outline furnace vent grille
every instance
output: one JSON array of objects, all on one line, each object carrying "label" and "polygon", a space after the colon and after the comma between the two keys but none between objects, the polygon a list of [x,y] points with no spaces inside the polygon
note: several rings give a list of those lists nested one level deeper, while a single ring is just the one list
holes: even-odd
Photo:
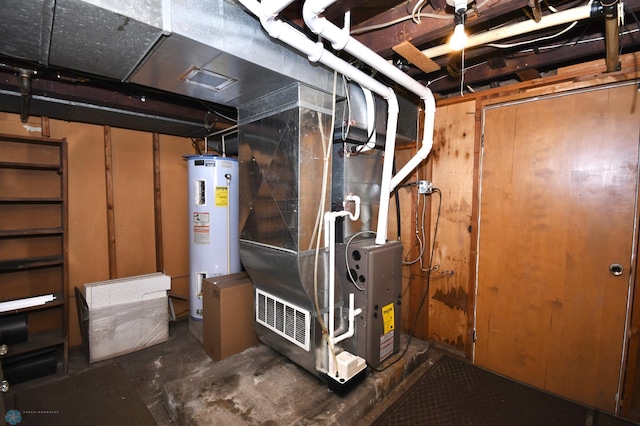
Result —
[{"label": "furnace vent grille", "polygon": [[264,292],[256,288],[256,320],[257,322],[304,349],[309,352],[310,340],[309,336],[310,324],[310,313],[299,308],[283,300]]}]

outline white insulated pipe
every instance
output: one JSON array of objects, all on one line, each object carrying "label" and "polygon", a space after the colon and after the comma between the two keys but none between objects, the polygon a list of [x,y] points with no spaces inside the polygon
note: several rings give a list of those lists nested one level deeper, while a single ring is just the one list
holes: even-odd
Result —
[{"label": "white insulated pipe", "polygon": [[392,151],[385,145],[385,157],[383,166],[377,234],[375,242],[380,245],[386,243],[387,226],[388,218],[390,195],[400,182],[405,178],[428,156],[433,144],[433,135],[435,116],[435,100],[431,91],[426,87],[422,85],[363,44],[349,35],[348,31],[339,28],[325,18],[319,16],[327,7],[336,2],[336,0],[306,0],[303,6],[303,18],[308,27],[315,33],[330,41],[335,49],[343,49],[355,57],[361,60],[420,97],[423,101],[425,111],[424,130],[421,147],[415,155],[396,175],[392,177],[393,157],[395,153],[395,137]]},{"label": "white insulated pipe", "polygon": [[[590,4],[543,16],[539,22],[532,19],[485,32],[477,33],[469,36],[465,45],[465,49],[474,47],[500,40],[540,30],[589,18],[592,13],[592,7]],[[447,43],[420,51],[429,58],[433,58],[449,54],[455,51]]]}]

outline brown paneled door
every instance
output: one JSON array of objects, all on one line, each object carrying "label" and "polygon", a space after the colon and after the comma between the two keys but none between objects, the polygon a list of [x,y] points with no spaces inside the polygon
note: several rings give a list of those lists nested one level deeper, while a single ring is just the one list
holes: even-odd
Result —
[{"label": "brown paneled door", "polygon": [[621,85],[486,107],[483,114],[484,140],[481,169],[474,360],[477,365],[564,397],[610,412],[615,412],[624,347],[635,233],[640,119],[640,99],[636,85]]}]

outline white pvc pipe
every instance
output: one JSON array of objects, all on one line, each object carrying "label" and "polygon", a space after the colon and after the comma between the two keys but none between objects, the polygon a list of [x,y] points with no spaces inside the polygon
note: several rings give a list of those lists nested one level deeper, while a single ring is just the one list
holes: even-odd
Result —
[{"label": "white pvc pipe", "polygon": [[[292,0],[271,0],[267,3],[269,4],[268,9],[268,11],[272,13],[274,17],[279,14],[283,10],[293,2]],[[264,5],[265,3],[263,0],[262,4]]]},{"label": "white pvc pipe", "polygon": [[[547,28],[572,22],[589,18],[591,15],[591,5],[587,5],[543,16],[539,22],[536,22],[532,19],[485,32],[473,34],[469,36],[465,45],[465,49],[470,48],[519,35],[536,31]],[[454,51],[447,43],[421,51],[429,58],[434,58],[452,53]]]},{"label": "white pvc pipe", "polygon": [[355,309],[354,293],[349,293],[349,307],[348,316],[349,320],[347,332],[335,337],[334,338],[333,344],[336,344],[340,342],[349,338],[353,337],[355,333],[355,317],[361,313],[362,313],[362,309],[360,308]]},{"label": "white pvc pipe", "polygon": [[[328,302],[329,306],[328,319],[328,340],[332,346],[335,342],[335,222],[336,218],[348,216],[353,222],[359,218],[360,210],[360,197],[353,195],[349,195],[345,197],[345,201],[354,201],[355,205],[355,212],[352,214],[349,210],[337,211],[332,211],[324,213],[325,227],[325,243],[329,250],[329,262],[328,281],[329,298]],[[334,375],[335,371],[335,367],[332,356],[329,356],[328,375]]]},{"label": "white pvc pipe", "polygon": [[330,41],[335,49],[343,49],[401,85],[422,98],[425,97],[433,97],[430,90],[396,67],[368,47],[349,35],[346,31],[336,26],[325,18],[318,15],[324,11],[326,7],[324,4],[330,5],[336,2],[336,0],[306,0],[303,6],[303,18],[308,27],[316,34],[320,35]]},{"label": "white pvc pipe", "polygon": [[[271,37],[278,39],[306,55],[311,62],[319,62],[360,84],[386,99],[394,95],[393,90],[326,50],[322,44],[311,41],[306,35],[288,24],[276,19],[273,10],[270,6],[271,2],[267,0],[263,0],[262,6],[257,0],[239,0],[239,2],[253,13],[257,11],[256,15],[260,18],[261,24]],[[282,6],[282,2],[279,2],[278,8]]]},{"label": "white pvc pipe", "polygon": [[399,110],[397,99],[395,96],[388,100],[388,113],[385,145],[382,175],[380,201],[376,234],[375,243],[379,245],[385,244],[387,237],[389,204],[392,188],[390,187],[393,169],[393,160],[395,153],[396,134]]},{"label": "white pvc pipe", "polygon": [[[306,0],[303,6],[303,18],[308,27],[315,33],[320,35],[330,41],[335,49],[343,49],[355,57],[361,60],[417,95],[423,100],[425,110],[424,131],[422,141],[422,146],[408,164],[392,179],[392,171],[393,157],[395,153],[395,135],[393,152],[385,145],[385,152],[378,219],[378,227],[375,242],[380,245],[386,243],[387,228],[390,194],[405,177],[409,175],[428,155],[433,145],[433,131],[435,116],[435,100],[431,91],[351,36],[345,31],[339,28],[325,18],[318,16],[330,5],[337,0]],[[393,129],[394,133],[397,126],[397,121]],[[391,131],[388,127],[387,132]]]}]

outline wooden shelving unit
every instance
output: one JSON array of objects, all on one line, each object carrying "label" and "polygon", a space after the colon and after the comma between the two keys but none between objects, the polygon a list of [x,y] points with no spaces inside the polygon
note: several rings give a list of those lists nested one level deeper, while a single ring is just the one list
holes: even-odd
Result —
[{"label": "wooden shelving unit", "polygon": [[10,364],[13,359],[28,359],[31,353],[35,354],[55,349],[56,361],[66,373],[68,364],[68,297],[67,184],[67,149],[66,140],[8,135],[0,134],[0,208],[2,212],[0,216],[0,302],[13,302],[37,296],[54,295],[53,300],[40,305],[0,312],[0,327],[16,318],[26,319],[28,337],[8,343],[8,353],[1,359],[4,365]]}]

